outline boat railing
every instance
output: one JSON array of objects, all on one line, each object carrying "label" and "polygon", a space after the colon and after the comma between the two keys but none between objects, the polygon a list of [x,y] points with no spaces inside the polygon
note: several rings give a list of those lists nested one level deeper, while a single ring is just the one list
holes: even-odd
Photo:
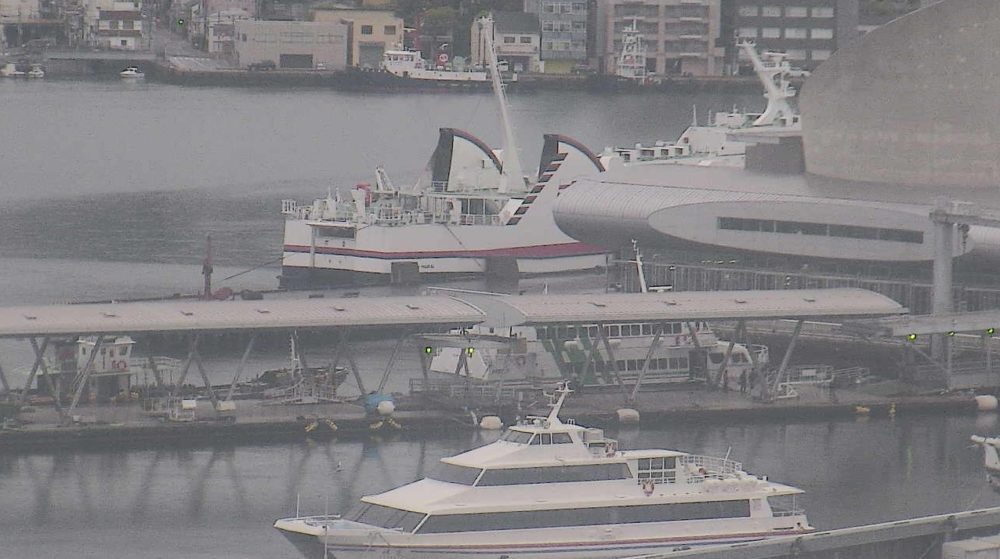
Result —
[{"label": "boat railing", "polygon": [[698,483],[710,479],[727,479],[735,477],[742,469],[742,464],[728,459],[701,455],[688,455],[677,458],[678,469],[687,473],[687,483]]}]

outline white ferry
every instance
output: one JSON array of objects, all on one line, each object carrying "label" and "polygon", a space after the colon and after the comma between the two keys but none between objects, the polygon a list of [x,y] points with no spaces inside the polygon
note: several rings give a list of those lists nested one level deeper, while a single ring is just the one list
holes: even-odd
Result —
[{"label": "white ferry", "polygon": [[[597,324],[533,326],[518,326],[502,329],[479,326],[453,331],[436,339],[448,341],[447,347],[432,347],[431,372],[467,378],[480,382],[524,383],[544,386],[571,379],[578,386],[602,386],[620,383],[635,385],[649,356],[649,362],[641,383],[652,384],[709,380],[735,388],[739,386],[741,377],[751,378],[755,362],[759,370],[770,362],[768,347],[761,345],[732,344],[718,339],[705,321],[681,322],[655,323],[604,323],[603,336],[613,348],[615,364],[601,345]],[[640,292],[661,291],[667,288],[647,286],[641,254],[637,242],[632,240]],[[657,331],[661,332],[657,347],[649,354]],[[589,354],[596,345],[592,363],[588,364]],[[476,347],[476,340],[501,343],[487,343]],[[724,367],[725,378],[719,376]]]},{"label": "white ferry", "polygon": [[[399,78],[428,82],[438,82],[444,85],[453,84],[478,83],[489,88],[492,79],[489,72],[485,69],[456,69],[453,65],[448,67],[447,62],[439,67],[425,61],[420,51],[398,50],[390,50],[383,53],[382,70]],[[509,82],[517,82],[517,74],[511,74],[504,79]],[[504,71],[503,66],[497,66],[500,71]]]},{"label": "white ferry", "polygon": [[601,172],[604,168],[594,153],[572,139],[556,135],[546,136],[537,178],[527,179],[521,171],[495,52],[489,43],[486,50],[490,60],[492,85],[499,104],[504,135],[504,148],[497,152],[469,133],[451,128],[441,129],[438,144],[428,166],[430,178],[407,188],[396,188],[382,168],[376,170],[375,188],[361,183],[347,195],[338,192],[304,206],[291,199],[281,201],[285,222],[281,285],[288,288],[355,283],[387,283],[392,277],[399,281],[414,281],[422,275],[544,274],[592,269],[606,265],[605,249],[579,242],[565,234],[555,225],[551,210],[559,191],[579,176]]},{"label": "white ferry", "polygon": [[563,385],[548,417],[529,417],[527,421],[511,427],[494,443],[442,460],[435,475],[386,492],[363,497],[358,507],[342,516],[316,516],[281,519],[274,524],[306,557],[332,559],[446,557],[457,558],[506,557],[510,559],[599,559],[627,557],[687,547],[744,542],[813,531],[795,498],[803,491],[747,473],[737,461],[668,450],[624,450],[600,430],[560,421],[558,414],[569,390]]},{"label": "white ferry", "polygon": [[[434,347],[430,368],[433,372],[452,376],[459,375],[480,382],[502,381],[546,386],[568,379],[585,386],[604,386],[618,383],[635,384],[641,372],[658,325],[650,323],[604,323],[604,336],[613,347],[615,361],[614,365],[598,341],[598,325],[523,326],[499,329],[478,326],[449,333],[452,337],[469,340],[472,353],[460,347]],[[648,368],[642,380],[643,385],[718,379],[730,343],[717,338],[706,322],[668,322],[662,324],[663,332],[658,347],[650,357]],[[738,388],[741,375],[751,376],[755,359],[759,366],[769,363],[767,346],[735,344],[726,367],[726,383],[731,388]],[[507,342],[513,350],[499,349],[496,344],[476,345],[481,340]],[[592,363],[587,367],[588,352],[598,344]]]},{"label": "white ferry", "polygon": [[[738,44],[741,50],[752,63],[756,74],[764,88],[767,105],[763,113],[748,113],[735,109],[714,114],[707,125],[698,125],[696,112],[691,125],[675,141],[658,141],[651,145],[636,144],[632,147],[608,147],[600,154],[603,165],[610,169],[620,165],[677,164],[744,168],[747,143],[740,138],[741,133],[766,134],[801,134],[801,118],[788,102],[796,93],[788,78],[807,75],[807,72],[792,69],[785,53],[765,51],[762,55],[758,54],[754,42],[740,40]],[[623,49],[622,60],[627,56]],[[640,64],[644,67],[644,59]]]}]

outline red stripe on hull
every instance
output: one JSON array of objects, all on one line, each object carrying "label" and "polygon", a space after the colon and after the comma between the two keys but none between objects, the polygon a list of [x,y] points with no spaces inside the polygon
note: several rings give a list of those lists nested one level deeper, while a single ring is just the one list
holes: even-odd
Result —
[{"label": "red stripe on hull", "polygon": [[[605,254],[606,250],[597,246],[584,243],[572,243],[568,244],[544,245],[495,249],[455,251],[386,252],[333,247],[316,247],[316,253],[371,258],[387,259],[454,258],[511,257],[524,258],[549,258]],[[284,245],[284,250],[288,252],[309,253],[310,247],[302,245]]]}]

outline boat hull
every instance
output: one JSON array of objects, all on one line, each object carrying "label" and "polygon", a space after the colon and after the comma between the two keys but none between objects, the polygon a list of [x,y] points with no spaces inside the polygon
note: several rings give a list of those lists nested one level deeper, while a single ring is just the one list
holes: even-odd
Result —
[{"label": "boat hull", "polygon": [[808,533],[810,529],[726,534],[704,534],[677,532],[671,537],[640,537],[625,539],[604,538],[605,534],[613,534],[618,527],[587,527],[583,533],[588,536],[585,541],[547,541],[546,537],[530,538],[534,541],[500,543],[495,533],[482,533],[485,537],[469,534],[462,542],[416,544],[391,541],[396,538],[376,537],[367,543],[344,543],[357,538],[342,538],[336,535],[324,536],[321,529],[300,531],[296,519],[278,520],[275,526],[308,559],[365,559],[375,556],[386,559],[411,559],[433,557],[445,557],[455,559],[476,559],[502,557],[513,559],[615,559],[647,554],[662,553],[698,547],[759,541],[770,538]]}]

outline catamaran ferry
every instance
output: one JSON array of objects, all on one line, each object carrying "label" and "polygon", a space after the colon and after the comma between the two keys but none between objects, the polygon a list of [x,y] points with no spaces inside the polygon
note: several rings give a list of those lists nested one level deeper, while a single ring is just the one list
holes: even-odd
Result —
[{"label": "catamaran ferry", "polygon": [[445,557],[460,559],[504,556],[510,559],[605,559],[668,551],[682,547],[744,542],[805,533],[814,530],[794,500],[803,491],[747,473],[739,462],[669,450],[625,450],[600,430],[560,421],[558,414],[570,390],[562,384],[548,417],[532,417],[508,429],[497,442],[442,460],[438,471],[429,477],[380,494],[363,497],[355,509],[342,516],[316,516],[281,519],[273,524],[308,558],[335,559]]},{"label": "catamaran ferry", "polygon": [[559,135],[546,135],[538,175],[528,180],[522,173],[496,55],[489,34],[484,34],[491,69],[489,75],[499,105],[504,136],[503,149],[496,151],[465,131],[443,128],[428,167],[430,180],[397,189],[382,168],[376,170],[375,188],[363,183],[346,195],[339,191],[305,206],[293,200],[282,200],[282,213],[286,216],[281,281],[283,287],[416,281],[421,275],[527,275],[587,270],[606,266],[605,249],[579,242],[565,234],[555,224],[551,209],[559,192],[579,176],[602,172],[604,168],[594,153],[575,141]]}]

